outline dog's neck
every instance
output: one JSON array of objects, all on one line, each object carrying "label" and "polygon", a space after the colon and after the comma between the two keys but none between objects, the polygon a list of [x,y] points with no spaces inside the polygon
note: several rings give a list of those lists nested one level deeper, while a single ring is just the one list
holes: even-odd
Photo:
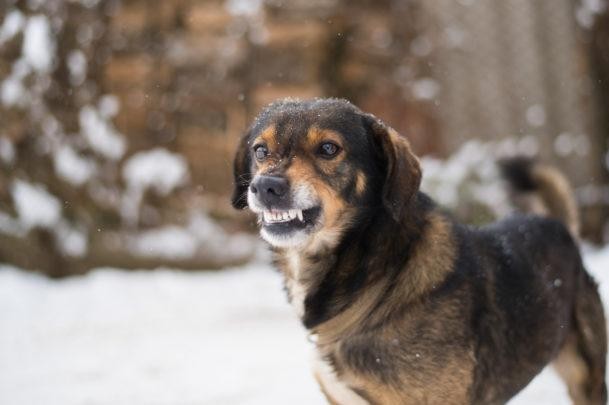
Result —
[{"label": "dog's neck", "polygon": [[437,216],[428,198],[421,193],[401,221],[396,222],[385,211],[367,212],[352,228],[345,232],[337,246],[316,246],[313,250],[304,248],[281,249],[275,250],[275,264],[284,274],[285,284],[289,299],[306,327],[316,333],[323,330],[344,331],[361,320],[357,317],[370,313],[378,302],[386,295],[405,268],[413,249],[429,225],[430,218]]}]

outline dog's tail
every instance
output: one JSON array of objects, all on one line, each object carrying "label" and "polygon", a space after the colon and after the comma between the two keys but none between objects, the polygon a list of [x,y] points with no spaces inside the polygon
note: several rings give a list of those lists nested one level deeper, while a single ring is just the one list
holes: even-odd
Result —
[{"label": "dog's tail", "polygon": [[511,187],[513,203],[521,210],[551,217],[562,221],[568,228],[574,237],[578,237],[580,226],[578,210],[572,189],[564,175],[554,167],[542,164],[532,159],[524,157],[516,157],[502,160],[498,163],[503,177],[507,180]]}]

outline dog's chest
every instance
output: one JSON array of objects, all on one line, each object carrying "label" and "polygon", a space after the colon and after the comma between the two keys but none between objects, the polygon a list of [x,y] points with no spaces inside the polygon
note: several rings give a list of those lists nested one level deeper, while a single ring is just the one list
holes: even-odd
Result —
[{"label": "dog's chest", "polygon": [[302,277],[303,261],[299,253],[295,251],[291,251],[286,254],[286,261],[285,265],[286,267],[285,281],[291,303],[299,317],[304,317],[305,309],[304,305],[307,292],[307,288]]},{"label": "dog's chest", "polygon": [[359,395],[344,381],[338,376],[332,366],[320,357],[315,358],[314,365],[314,371],[316,378],[322,389],[325,395],[335,403],[339,404],[360,405],[366,405],[369,403]]}]

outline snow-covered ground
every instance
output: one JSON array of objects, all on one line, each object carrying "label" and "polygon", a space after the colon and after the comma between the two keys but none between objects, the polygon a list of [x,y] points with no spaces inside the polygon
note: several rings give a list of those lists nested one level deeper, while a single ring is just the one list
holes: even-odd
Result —
[{"label": "snow-covered ground", "polygon": [[[247,404],[324,404],[323,399],[311,375],[309,366],[310,348],[306,335],[285,300],[279,275],[262,261],[245,267],[221,272],[188,273],[177,271],[129,272],[110,269],[99,269],[85,276],[56,281],[9,267],[0,267],[0,404],[31,404]],[[510,404],[515,405],[569,404],[566,391],[552,370],[547,369]],[[601,283],[602,295],[609,301],[609,249],[585,254],[587,265]]]}]

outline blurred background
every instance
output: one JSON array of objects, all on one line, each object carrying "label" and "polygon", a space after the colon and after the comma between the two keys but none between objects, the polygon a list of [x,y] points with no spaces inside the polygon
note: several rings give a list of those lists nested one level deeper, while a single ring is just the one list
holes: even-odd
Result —
[{"label": "blurred background", "polygon": [[[324,402],[309,371],[306,335],[287,304],[278,275],[271,271],[251,215],[231,208],[232,157],[241,134],[263,106],[280,97],[344,97],[387,122],[410,139],[425,169],[423,188],[464,222],[480,224],[511,211],[494,163],[499,157],[517,154],[537,156],[560,167],[572,182],[582,212],[584,239],[598,245],[609,243],[609,5],[603,0],[0,0],[0,404],[320,404]],[[549,370],[511,404],[568,404],[566,390]],[[601,283],[602,294],[609,298],[609,248],[597,250],[584,243],[585,262]]]},{"label": "blurred background", "polygon": [[187,269],[219,268],[249,261],[256,250],[251,217],[231,210],[228,200],[232,182],[231,163],[237,140],[254,116],[266,104],[280,97],[346,97],[364,110],[372,112],[409,137],[417,153],[425,158],[425,189],[467,221],[483,222],[501,213],[505,197],[495,182],[492,160],[499,154],[526,153],[560,165],[574,184],[583,213],[585,237],[596,242],[605,242],[609,196],[606,155],[609,124],[609,14],[604,0],[520,0],[498,1],[452,0],[166,0],[158,2],[139,0],[3,0],[0,11],[0,261],[58,276],[83,273],[93,267],[150,268],[165,265]]}]

